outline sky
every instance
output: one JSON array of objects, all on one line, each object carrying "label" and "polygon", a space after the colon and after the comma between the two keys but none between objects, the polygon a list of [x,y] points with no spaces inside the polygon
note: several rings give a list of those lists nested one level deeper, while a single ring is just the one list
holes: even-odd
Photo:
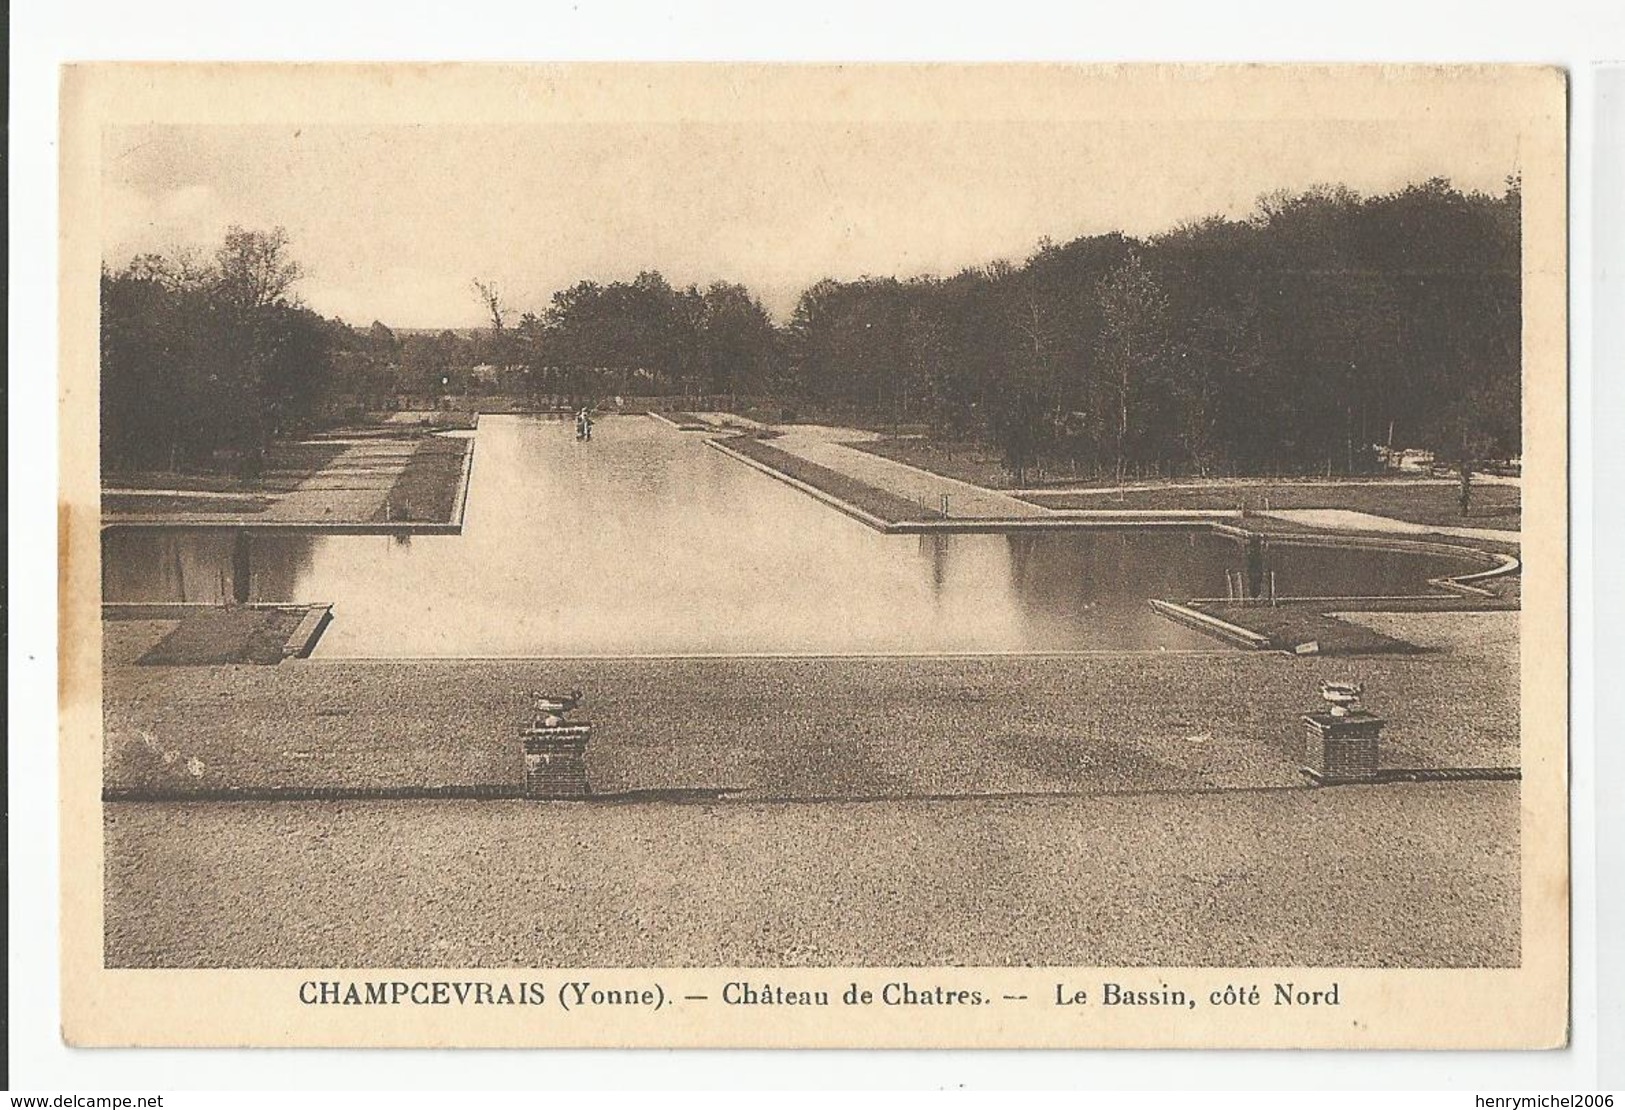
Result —
[{"label": "sky", "polygon": [[653,268],[677,286],[721,280],[744,283],[782,322],[803,289],[824,277],[944,275],[1001,258],[1020,261],[1046,236],[1057,242],[1113,230],[1146,236],[1210,214],[1244,218],[1264,192],[1338,182],[1369,194],[1444,175],[1463,188],[1499,192],[1518,165],[1517,133],[1491,120],[1374,122],[1278,119],[1128,123],[1106,121],[532,123],[516,126],[183,125],[109,128],[103,138],[103,240],[105,261],[116,267],[141,252],[214,247],[229,225],[286,229],[305,274],[296,291],[307,306],[362,327],[378,319],[393,327],[467,327],[485,322],[473,279],[495,281],[513,313],[543,310],[554,292],[579,280],[616,281]]}]

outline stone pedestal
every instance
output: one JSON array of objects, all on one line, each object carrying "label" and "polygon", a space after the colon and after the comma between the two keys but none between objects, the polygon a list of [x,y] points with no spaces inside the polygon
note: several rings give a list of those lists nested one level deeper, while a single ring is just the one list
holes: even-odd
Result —
[{"label": "stone pedestal", "polygon": [[525,794],[530,799],[566,799],[587,797],[589,790],[584,753],[590,738],[591,725],[587,723],[548,726],[538,723],[522,729],[525,769]]},{"label": "stone pedestal", "polygon": [[1303,772],[1315,786],[1365,783],[1377,781],[1380,731],[1385,721],[1372,715],[1356,711],[1344,716],[1321,713],[1305,715],[1306,731],[1306,751]]}]

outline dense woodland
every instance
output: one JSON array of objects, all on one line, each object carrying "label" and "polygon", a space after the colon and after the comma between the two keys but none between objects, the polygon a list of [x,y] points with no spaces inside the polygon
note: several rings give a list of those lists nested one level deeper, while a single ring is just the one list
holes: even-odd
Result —
[{"label": "dense woodland", "polygon": [[271,440],[373,410],[486,392],[536,401],[709,395],[796,413],[926,426],[940,437],[994,444],[1017,476],[1042,465],[1096,473],[1357,472],[1373,467],[1376,445],[1430,448],[1449,461],[1512,457],[1520,453],[1520,194],[1515,180],[1498,196],[1462,192],[1435,179],[1388,195],[1363,197],[1338,187],[1264,197],[1249,220],[1203,219],[1144,240],[1113,233],[1042,245],[1024,263],[996,262],[946,277],[821,280],[802,294],[790,319],[780,327],[744,286],[675,287],[654,271],[612,284],[580,282],[517,320],[491,284],[473,282],[491,323],[469,331],[414,332],[324,319],[292,300],[299,271],[284,233],[233,230],[212,259],[142,257],[102,278],[102,433],[107,468],[192,469],[251,464]]}]

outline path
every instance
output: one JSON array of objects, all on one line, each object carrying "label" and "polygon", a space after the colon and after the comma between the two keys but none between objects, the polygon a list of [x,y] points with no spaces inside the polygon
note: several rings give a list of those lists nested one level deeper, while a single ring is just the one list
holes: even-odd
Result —
[{"label": "path", "polygon": [[[876,438],[876,434],[847,428],[816,425],[786,425],[778,428],[783,434],[771,441],[774,447],[868,485],[935,510],[947,497],[949,518],[985,520],[1026,519],[1056,516],[1052,510],[994,491],[866,452],[848,445]],[[724,414],[705,414],[706,418],[720,420]]]},{"label": "path", "polygon": [[358,439],[347,443],[344,451],[320,470],[286,493],[275,497],[259,519],[270,522],[342,520],[370,520],[378,513],[395,481],[417,449],[416,440]]},{"label": "path", "polygon": [[1260,514],[1296,523],[1330,529],[1424,535],[1443,535],[1457,538],[1517,543],[1521,537],[1521,531],[1511,530],[1423,524],[1358,511],[1342,509],[1282,509]]},{"label": "path", "polygon": [[267,497],[263,492],[196,490],[177,488],[124,488],[113,486],[107,486],[102,489],[102,495],[125,498],[147,498],[162,500],[181,498],[205,501],[240,502]]},{"label": "path", "polygon": [[[770,442],[778,449],[898,497],[935,509],[946,496],[951,519],[986,521],[1033,521],[1120,520],[1124,517],[1167,519],[1180,518],[1208,519],[1238,515],[1235,510],[1193,509],[1052,508],[1018,498],[1012,493],[992,490],[868,452],[852,445],[880,438],[876,433],[827,425],[783,425],[772,427],[729,414],[710,412],[698,415],[710,424],[757,432],[769,430],[781,433]],[[1469,540],[1519,543],[1519,530],[1418,523],[1356,510],[1329,508],[1271,510],[1257,514],[1328,530],[1443,536]],[[1153,487],[1179,489],[1204,488],[1201,484]],[[1091,494],[1112,492],[1091,487]]]},{"label": "path", "polygon": [[[104,487],[103,518],[105,523],[174,526],[202,525],[311,527],[364,527],[391,520],[432,527],[444,524],[439,518],[424,520],[423,505],[390,505],[391,497],[413,496],[396,488],[406,475],[427,471],[433,479],[435,465],[465,470],[465,459],[448,452],[445,461],[422,457],[424,450],[435,446],[446,432],[431,438],[419,435],[330,438],[303,445],[337,452],[303,470],[270,472],[247,488],[223,491],[158,488]],[[466,438],[472,433],[453,433],[453,437]],[[455,469],[444,477],[457,478]]]},{"label": "path", "polygon": [[[1300,485],[1309,488],[1364,487],[1391,488],[1402,483],[1406,486],[1458,487],[1459,481],[1453,478],[1359,478],[1328,480],[1317,479],[1297,480],[1274,477],[1239,477],[1178,482],[1132,482],[1119,485],[1082,484],[1078,485],[1053,485],[1009,490],[1015,496],[1093,495],[1143,492],[1149,490],[1221,490]],[[1515,476],[1475,475],[1473,481],[1477,484],[1500,485],[1521,488],[1521,479]]]}]

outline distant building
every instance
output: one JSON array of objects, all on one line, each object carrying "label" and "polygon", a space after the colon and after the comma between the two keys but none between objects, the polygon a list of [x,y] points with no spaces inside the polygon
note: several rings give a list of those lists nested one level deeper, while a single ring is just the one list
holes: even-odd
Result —
[{"label": "distant building", "polygon": [[1436,460],[1433,452],[1417,449],[1393,449],[1382,446],[1376,446],[1377,459],[1388,469],[1411,473],[1425,473],[1431,471]]}]

